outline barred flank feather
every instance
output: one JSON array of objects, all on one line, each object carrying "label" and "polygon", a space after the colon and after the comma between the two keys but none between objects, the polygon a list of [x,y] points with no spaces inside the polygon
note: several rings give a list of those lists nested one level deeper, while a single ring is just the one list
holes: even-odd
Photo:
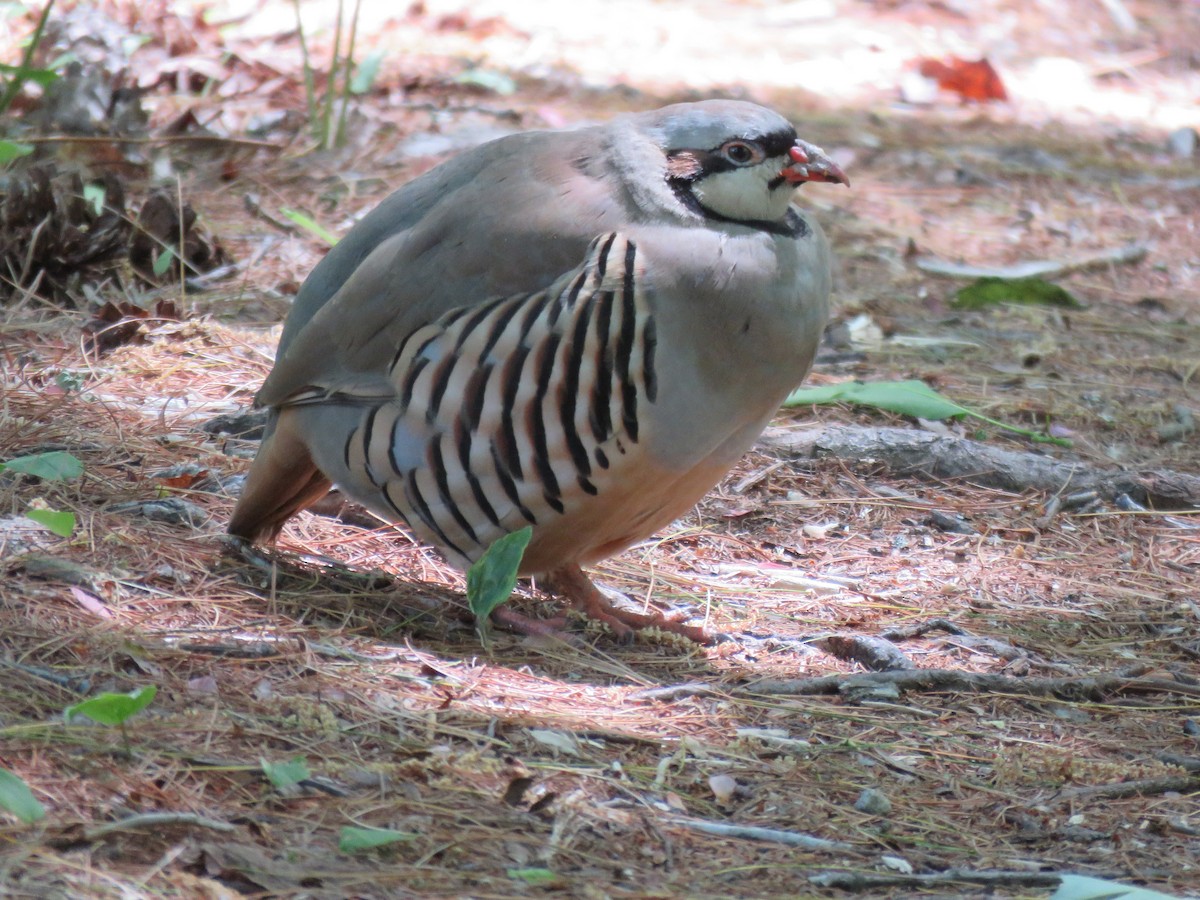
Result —
[{"label": "barred flank feather", "polygon": [[[638,442],[640,405],[654,402],[657,382],[654,367],[655,323],[636,277],[637,253],[633,243],[612,232],[594,241],[582,266],[542,292],[492,300],[477,307],[457,309],[412,333],[402,343],[388,371],[396,399],[368,410],[346,441],[343,454],[348,468],[365,472],[396,515],[407,521],[424,539],[463,559],[472,560],[500,535],[528,524],[540,524],[599,491],[595,475]],[[417,453],[408,448],[413,432],[428,435]]]}]

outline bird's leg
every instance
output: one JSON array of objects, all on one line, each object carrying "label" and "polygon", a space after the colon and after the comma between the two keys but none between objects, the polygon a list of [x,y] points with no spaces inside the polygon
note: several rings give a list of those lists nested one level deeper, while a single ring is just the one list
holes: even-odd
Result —
[{"label": "bird's leg", "polygon": [[496,624],[508,630],[527,637],[544,638],[551,638],[574,644],[578,643],[578,639],[562,630],[567,624],[565,617],[560,616],[547,620],[536,619],[522,614],[504,604],[493,610],[491,618]]},{"label": "bird's leg", "polygon": [[566,566],[547,573],[539,578],[540,587],[559,596],[590,618],[608,625],[620,640],[630,640],[634,631],[650,627],[680,635],[699,644],[713,644],[714,638],[701,627],[686,624],[680,616],[668,616],[657,610],[647,613],[634,612],[615,606],[592,582],[578,566]]}]

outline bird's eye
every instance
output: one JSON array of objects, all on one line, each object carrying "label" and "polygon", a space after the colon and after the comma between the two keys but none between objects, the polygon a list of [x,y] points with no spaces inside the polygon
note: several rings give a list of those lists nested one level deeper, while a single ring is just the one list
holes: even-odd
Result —
[{"label": "bird's eye", "polygon": [[761,155],[753,145],[743,141],[731,141],[722,146],[722,152],[726,159],[737,165],[746,165],[758,161]]}]

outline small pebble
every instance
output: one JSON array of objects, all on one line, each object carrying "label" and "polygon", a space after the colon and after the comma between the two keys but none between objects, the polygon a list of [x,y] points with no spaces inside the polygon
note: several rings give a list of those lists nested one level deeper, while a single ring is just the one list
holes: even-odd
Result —
[{"label": "small pebble", "polygon": [[855,810],[873,815],[885,816],[892,811],[892,803],[885,794],[873,788],[866,788],[861,792],[854,805]]},{"label": "small pebble", "polygon": [[736,779],[728,775],[722,774],[710,776],[708,780],[710,788],[719,804],[727,804],[736,794],[738,787]]},{"label": "small pebble", "polygon": [[907,860],[902,857],[891,855],[882,855],[879,861],[887,868],[903,874],[912,874],[914,870],[913,866]]},{"label": "small pebble", "polygon": [[1190,127],[1182,127],[1171,132],[1167,139],[1167,147],[1174,156],[1185,159],[1190,159],[1196,154],[1197,146],[1200,141],[1200,137],[1195,129]]}]

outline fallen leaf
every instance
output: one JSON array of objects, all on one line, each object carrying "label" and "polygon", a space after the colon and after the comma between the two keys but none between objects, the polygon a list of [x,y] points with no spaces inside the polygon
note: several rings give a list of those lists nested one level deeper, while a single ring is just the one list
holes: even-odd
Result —
[{"label": "fallen leaf", "polygon": [[577,757],[581,755],[576,737],[569,733],[545,729],[529,729],[530,736],[539,743],[551,748],[566,755]]},{"label": "fallen leaf", "polygon": [[343,826],[340,833],[338,850],[344,853],[350,853],[387,846],[394,843],[411,841],[416,838],[417,834],[391,829],[348,826]]},{"label": "fallen leaf", "polygon": [[187,683],[187,693],[194,695],[216,695],[218,692],[218,685],[216,679],[210,675],[206,675],[189,679]]},{"label": "fallen leaf", "polygon": [[105,302],[82,328],[86,350],[102,355],[128,343],[145,343],[146,333],[143,326],[151,319],[174,321],[182,321],[182,315],[176,303],[170,300],[157,300],[152,312],[127,301]]},{"label": "fallen leaf", "polygon": [[45,812],[44,808],[34,796],[27,784],[18,776],[0,767],[0,809],[4,809],[26,824],[31,824],[44,816]]},{"label": "fallen leaf", "polygon": [[965,100],[974,102],[1007,101],[1008,95],[1003,83],[995,69],[986,58],[971,61],[952,56],[942,60],[927,58],[920,60],[918,68],[921,75],[935,80],[941,89],[957,94]]},{"label": "fallen leaf", "polygon": [[78,604],[87,611],[101,618],[109,619],[113,618],[113,614],[101,598],[90,592],[76,586],[72,585],[69,590]]},{"label": "fallen leaf", "polygon": [[1006,279],[990,277],[984,277],[958,291],[950,305],[956,309],[975,309],[1006,303],[1025,305],[1055,306],[1065,308],[1081,308],[1082,304],[1066,290],[1060,286],[1039,278]]}]

